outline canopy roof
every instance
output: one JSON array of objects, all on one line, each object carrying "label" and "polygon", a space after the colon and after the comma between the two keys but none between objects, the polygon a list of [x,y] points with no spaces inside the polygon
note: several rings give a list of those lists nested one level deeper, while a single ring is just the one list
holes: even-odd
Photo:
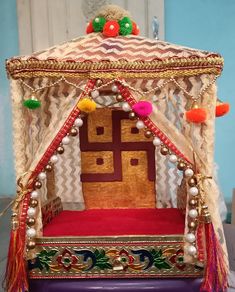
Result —
[{"label": "canopy roof", "polygon": [[91,34],[75,39],[39,52],[36,52],[29,56],[15,57],[8,60],[6,64],[8,75],[13,78],[48,76],[54,77],[67,76],[65,77],[93,78],[153,78],[157,77],[164,78],[172,77],[191,76],[205,73],[220,74],[223,66],[223,58],[218,54],[184,47],[157,40],[134,35],[113,37],[108,38],[99,33],[91,33]]}]

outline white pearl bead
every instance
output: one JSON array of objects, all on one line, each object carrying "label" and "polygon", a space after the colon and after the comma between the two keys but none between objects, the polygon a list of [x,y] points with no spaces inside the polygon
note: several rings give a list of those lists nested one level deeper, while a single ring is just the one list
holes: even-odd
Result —
[{"label": "white pearl bead", "polygon": [[99,22],[99,18],[97,18],[99,17],[95,18],[95,22],[98,23]]},{"label": "white pearl bead", "polygon": [[79,118],[77,118],[74,123],[74,126],[81,127],[83,124],[83,120]]},{"label": "white pearl bead", "polygon": [[193,233],[189,233],[185,235],[185,238],[187,242],[192,243],[196,240],[196,238],[194,234]]},{"label": "white pearl bead", "polygon": [[56,163],[58,162],[58,158],[57,155],[52,155],[51,160],[50,158],[51,163],[55,164]]},{"label": "white pearl bead", "polygon": [[114,25],[110,25],[110,29],[113,30],[114,29]]},{"label": "white pearl bead", "polygon": [[184,173],[186,177],[191,177],[195,174],[194,173],[192,169],[188,168],[189,169],[186,169]]},{"label": "white pearl bead", "polygon": [[156,146],[160,146],[161,145],[161,141],[158,137],[154,137],[153,141],[153,145]]},{"label": "white pearl bead", "polygon": [[39,180],[45,180],[46,178],[46,173],[45,172],[41,172],[41,174],[40,172],[38,176]]},{"label": "white pearl bead", "polygon": [[27,214],[29,217],[33,217],[36,213],[36,209],[31,207],[27,210]]},{"label": "white pearl bead", "polygon": [[136,128],[139,129],[143,129],[145,126],[143,121],[139,120],[138,120],[136,124]]},{"label": "white pearl bead", "polygon": [[193,196],[197,196],[199,192],[198,188],[196,187],[191,187],[189,190],[189,194]]},{"label": "white pearl bead", "polygon": [[130,105],[126,102],[125,101],[122,105],[122,109],[126,112],[130,111],[131,109]]},{"label": "white pearl bead", "polygon": [[127,28],[129,28],[130,24],[128,23],[126,23],[125,26]]},{"label": "white pearl bead", "polygon": [[189,217],[194,218],[196,218],[198,215],[198,213],[196,209],[191,209],[191,211],[190,209],[188,213]]},{"label": "white pearl bead", "polygon": [[190,244],[187,248],[187,250],[188,254],[193,256],[196,255],[197,251],[195,246],[191,245]]},{"label": "white pearl bead", "polygon": [[169,158],[170,162],[175,163],[176,163],[178,159],[176,155],[172,154],[169,156]]},{"label": "white pearl bead", "polygon": [[98,90],[93,90],[91,93],[91,97],[94,98],[100,97],[99,96],[100,94]]},{"label": "white pearl bead", "polygon": [[67,136],[65,136],[62,140],[62,144],[64,145],[68,145],[70,142],[70,138]]},{"label": "white pearl bead", "polygon": [[38,198],[39,194],[37,191],[33,191],[31,194],[31,198],[34,199]]},{"label": "white pearl bead", "polygon": [[113,92],[118,92],[118,87],[115,85],[113,85],[111,89],[112,89]]},{"label": "white pearl bead", "polygon": [[33,228],[29,228],[26,232],[27,236],[32,238],[33,237],[37,236],[36,235],[36,230]]}]

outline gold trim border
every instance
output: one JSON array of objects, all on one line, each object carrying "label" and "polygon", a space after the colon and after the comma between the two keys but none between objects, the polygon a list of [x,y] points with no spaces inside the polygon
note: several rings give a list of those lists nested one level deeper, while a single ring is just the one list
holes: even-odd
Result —
[{"label": "gold trim border", "polygon": [[52,244],[67,244],[71,245],[76,243],[80,244],[89,243],[87,244],[94,243],[101,243],[99,244],[106,243],[126,243],[147,242],[145,243],[157,242],[161,243],[162,242],[171,243],[169,242],[183,243],[184,241],[184,237],[185,236],[176,234],[177,235],[158,235],[160,236],[152,235],[132,235],[124,236],[126,235],[120,236],[84,236],[72,237],[68,236],[58,237],[40,237],[36,238],[36,241],[37,245]]},{"label": "gold trim border", "polygon": [[11,59],[6,62],[6,68],[9,77],[16,79],[19,78],[46,77],[74,77],[83,79],[92,78],[105,78],[109,79],[118,78],[164,78],[196,75],[205,73],[210,74],[210,73],[220,75],[223,67],[223,58],[219,56],[214,57],[198,58],[195,57],[187,58],[171,58],[163,60],[157,60],[149,62],[145,62],[137,61],[133,62],[121,61],[110,62],[106,61],[96,62],[72,62],[49,60],[39,60],[31,59],[27,60],[15,59]]}]

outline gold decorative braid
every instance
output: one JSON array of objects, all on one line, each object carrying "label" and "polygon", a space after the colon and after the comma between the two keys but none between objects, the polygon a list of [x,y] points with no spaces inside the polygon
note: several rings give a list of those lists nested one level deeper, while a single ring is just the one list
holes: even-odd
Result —
[{"label": "gold decorative braid", "polygon": [[204,181],[208,179],[212,179],[212,176],[205,176],[199,173],[197,175],[196,173],[197,182],[200,192],[200,206],[203,206],[205,203],[205,195],[206,197],[204,186]]},{"label": "gold decorative braid", "polygon": [[[162,78],[182,76],[189,76],[197,74],[208,73],[220,74],[223,66],[223,58],[219,56],[213,56],[215,57],[195,58],[197,57],[185,58],[170,58],[163,60],[157,60],[148,62],[140,61],[129,62],[125,61],[113,61],[109,62],[105,61],[97,62],[74,62],[28,59],[30,60],[12,59],[8,60],[6,64],[6,69],[9,76],[13,78],[28,77],[45,76],[56,77],[61,76],[87,78],[139,78],[162,77]],[[107,70],[115,70],[115,72],[107,72]],[[156,72],[150,72],[154,70]],[[141,72],[143,70],[146,72]]]},{"label": "gold decorative braid", "polygon": [[145,79],[163,78],[186,77],[199,75],[204,74],[213,74],[220,75],[222,69],[216,68],[202,68],[198,69],[193,69],[175,70],[171,70],[156,72],[119,72],[121,71],[115,72],[89,72],[85,73],[73,72],[62,72],[64,71],[57,72],[35,71],[34,70],[25,72],[14,73],[12,76],[13,79],[24,78],[47,77],[61,77],[61,76],[70,78],[89,79],[104,79],[127,78],[141,78]]}]

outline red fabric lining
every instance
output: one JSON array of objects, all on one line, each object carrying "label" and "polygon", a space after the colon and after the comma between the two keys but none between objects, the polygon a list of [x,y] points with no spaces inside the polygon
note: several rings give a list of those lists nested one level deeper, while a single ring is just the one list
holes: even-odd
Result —
[{"label": "red fabric lining", "polygon": [[166,209],[106,209],[78,211],[63,211],[48,224],[44,227],[43,234],[45,236],[101,236],[124,235],[160,235],[183,234],[184,230],[184,216],[178,209],[172,208]]}]

